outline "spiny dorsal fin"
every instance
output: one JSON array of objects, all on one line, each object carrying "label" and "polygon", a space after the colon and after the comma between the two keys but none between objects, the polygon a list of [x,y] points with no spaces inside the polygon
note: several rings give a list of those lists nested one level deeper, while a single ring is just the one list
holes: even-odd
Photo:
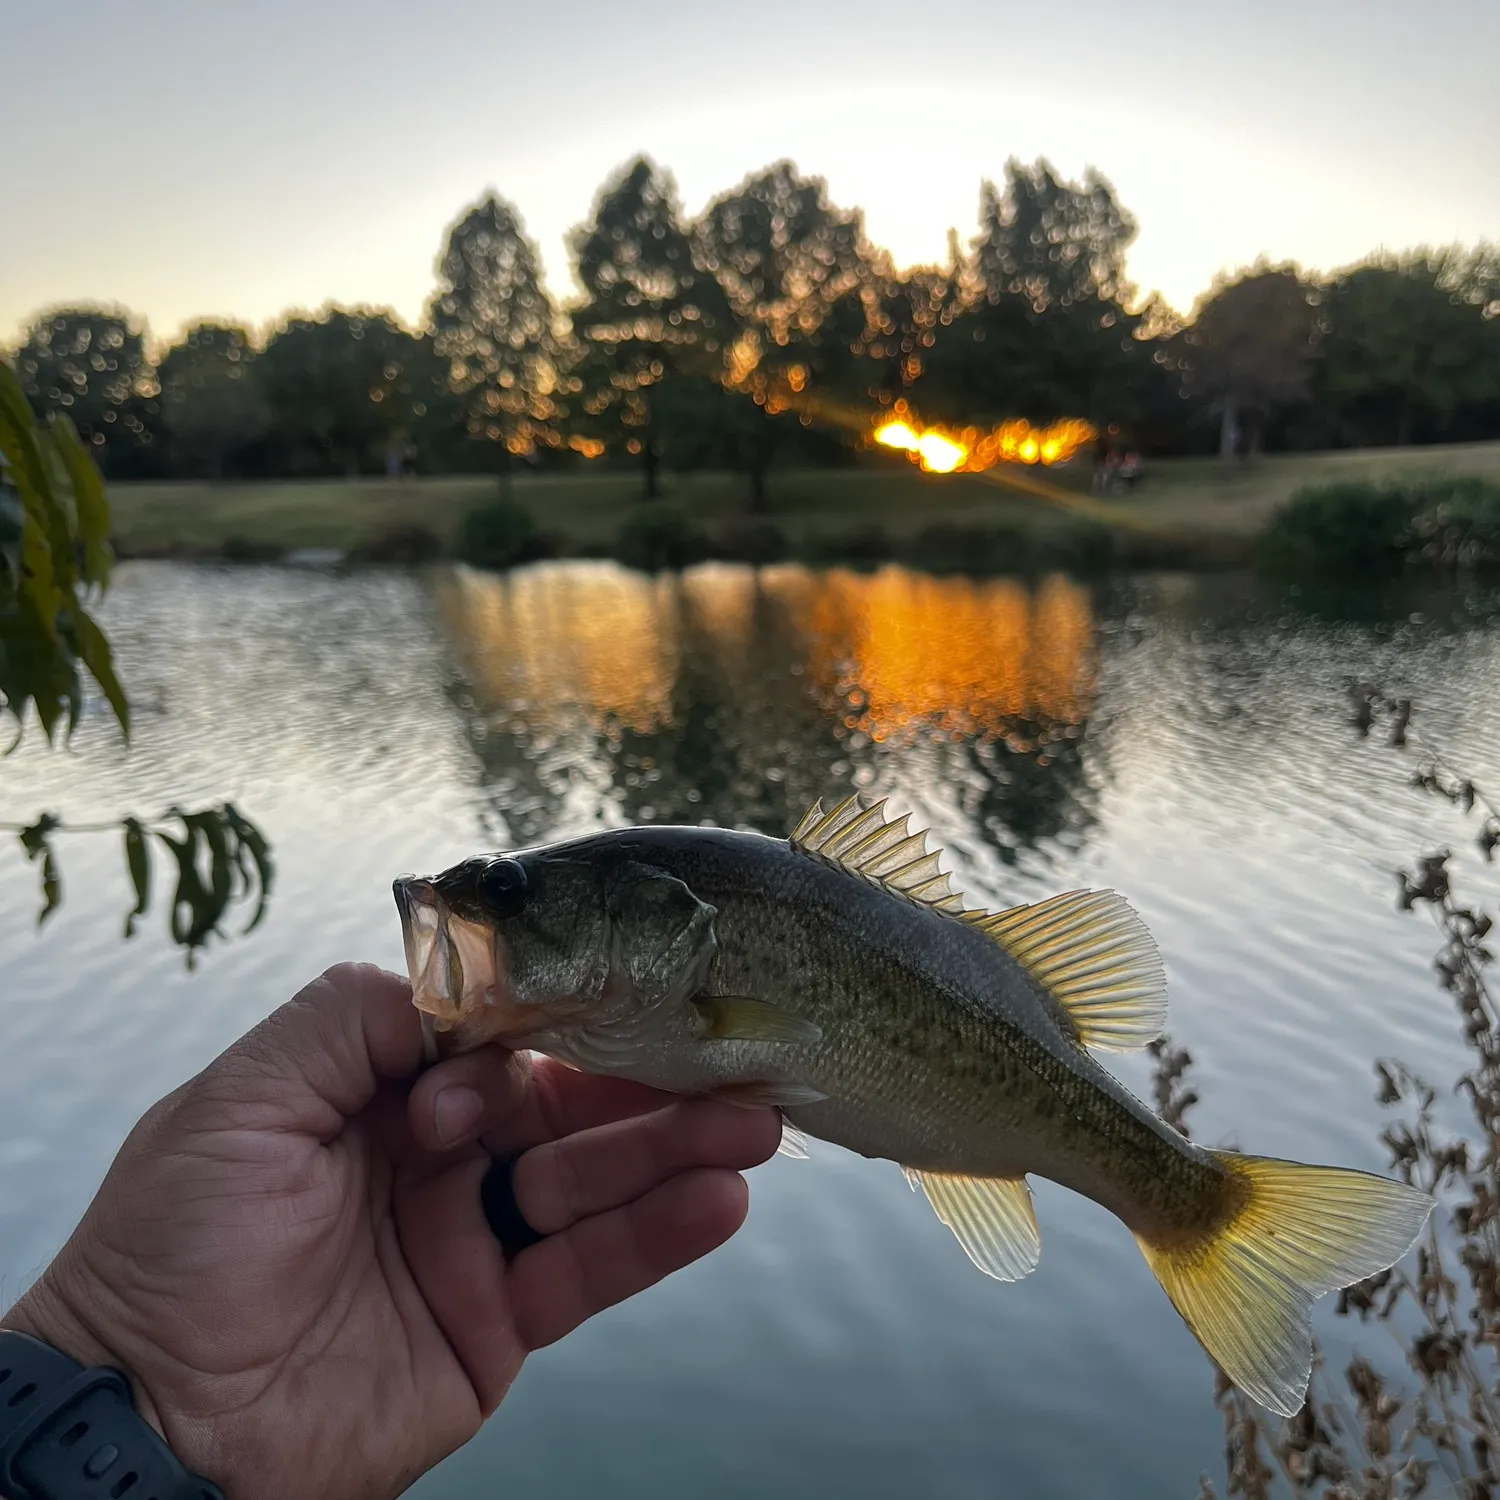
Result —
[{"label": "spiny dorsal fin", "polygon": [[1166,982],[1158,951],[1145,925],[1123,897],[1112,891],[1074,891],[996,914],[966,913],[965,918],[1000,944],[1054,995],[1073,1023],[1083,1044],[1103,1050],[1127,1051],[1142,1047],[1160,1035],[1166,1019]]},{"label": "spiny dorsal fin", "polygon": [[791,836],[792,847],[900,896],[947,913],[958,914],[963,910],[963,896],[950,890],[950,876],[940,869],[941,850],[928,850],[926,831],[909,832],[910,814],[898,819],[887,819],[885,799],[871,804],[857,793],[825,812],[821,799],[805,815]]},{"label": "spiny dorsal fin", "polygon": [[1040,1254],[1039,1232],[1026,1178],[997,1179],[935,1173],[902,1167],[911,1188],[921,1187],[941,1222],[949,1227],[972,1262],[984,1273],[1002,1281],[1018,1281],[1036,1267]]}]

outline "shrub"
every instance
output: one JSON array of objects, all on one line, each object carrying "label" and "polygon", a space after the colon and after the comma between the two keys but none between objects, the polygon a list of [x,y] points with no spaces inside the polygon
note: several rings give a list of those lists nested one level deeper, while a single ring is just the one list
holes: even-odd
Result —
[{"label": "shrub", "polygon": [[1389,570],[1399,566],[1415,539],[1414,527],[1419,507],[1415,496],[1394,486],[1355,481],[1301,489],[1282,510],[1276,513],[1260,535],[1258,552],[1263,564],[1278,569],[1351,570]]},{"label": "shrub", "polygon": [[1110,528],[1086,518],[1069,517],[1062,525],[1037,539],[1037,565],[1061,568],[1080,573],[1103,572],[1116,562],[1116,535]]},{"label": "shrub", "polygon": [[259,563],[279,560],[285,550],[277,544],[236,534],[226,536],[220,547],[220,555],[223,560],[238,563]]},{"label": "shrub", "polygon": [[1475,477],[1435,480],[1424,487],[1414,525],[1416,551],[1422,559],[1443,567],[1480,568],[1500,567],[1500,484]]},{"label": "shrub", "polygon": [[421,525],[405,525],[390,529],[353,549],[351,559],[362,562],[411,565],[434,561],[443,555],[443,544],[436,534]]},{"label": "shrub", "polygon": [[871,523],[846,532],[836,533],[809,533],[799,550],[803,560],[815,566],[845,565],[855,567],[877,566],[892,559],[894,550],[890,538],[881,526]]},{"label": "shrub", "polygon": [[902,549],[902,558],[912,566],[932,572],[1025,572],[1031,563],[1031,547],[1027,537],[1016,528],[965,526],[948,523],[932,523],[922,529]]},{"label": "shrub", "polygon": [[727,560],[747,563],[758,566],[779,562],[788,556],[790,550],[786,535],[773,522],[751,518],[730,518],[720,529],[714,547],[715,555]]},{"label": "shrub", "polygon": [[463,517],[456,544],[458,558],[476,567],[501,570],[537,560],[548,555],[547,543],[529,512],[522,506],[512,500],[497,500],[472,509]]},{"label": "shrub", "polygon": [[615,552],[617,559],[628,566],[646,571],[683,568],[708,556],[711,549],[706,534],[680,511],[669,504],[651,502],[638,505],[621,525],[616,535]]}]

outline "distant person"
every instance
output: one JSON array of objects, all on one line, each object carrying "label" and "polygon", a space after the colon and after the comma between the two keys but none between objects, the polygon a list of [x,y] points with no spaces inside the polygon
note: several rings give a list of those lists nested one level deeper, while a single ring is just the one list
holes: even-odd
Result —
[{"label": "distant person", "polygon": [[[231,1500],[371,1500],[395,1496],[472,1436],[505,1396],[527,1355],[716,1248],[740,1228],[748,1203],[740,1171],[770,1158],[781,1137],[777,1111],[665,1096],[643,1086],[489,1046],[422,1070],[422,1029],[405,980],[368,966],[341,965],[323,975],[142,1118],[126,1141],[79,1225],[40,1278],[0,1321],[0,1455],[45,1500],[94,1495],[213,1498],[207,1480]],[[122,1370],[133,1388],[136,1416],[101,1366]]]},{"label": "distant person", "polygon": [[1120,471],[1121,459],[1118,451],[1111,447],[1105,459],[1101,485],[1101,494],[1114,495],[1120,493]]},{"label": "distant person", "polygon": [[1143,474],[1143,462],[1140,453],[1130,449],[1121,460],[1117,477],[1123,493],[1130,493],[1139,482]]},{"label": "distant person", "polygon": [[1112,452],[1112,446],[1108,438],[1101,434],[1094,445],[1093,454],[1093,467],[1091,487],[1095,493],[1105,493],[1109,464]]}]

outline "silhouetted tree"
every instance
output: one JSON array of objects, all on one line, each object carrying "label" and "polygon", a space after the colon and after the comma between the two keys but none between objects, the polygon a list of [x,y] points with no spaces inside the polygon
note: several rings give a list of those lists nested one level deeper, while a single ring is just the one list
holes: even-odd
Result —
[{"label": "silhouetted tree", "polygon": [[30,327],[15,359],[15,371],[32,407],[40,417],[55,413],[66,415],[106,474],[130,468],[133,456],[153,441],[156,383],[141,331],[131,314],[121,308],[67,307],[44,312]]},{"label": "silhouetted tree", "polygon": [[1138,229],[1134,219],[1117,201],[1111,184],[1091,166],[1080,184],[1062,179],[1044,158],[1029,166],[1012,157],[1007,163],[1005,189],[1001,194],[990,181],[981,185],[980,236],[976,244],[976,270],[983,295],[991,302],[1006,294],[1023,297],[1037,314],[1055,308],[1123,304],[1131,290],[1125,274],[1125,254]]},{"label": "silhouetted tree", "polygon": [[1409,445],[1418,435],[1430,441],[1451,436],[1455,417],[1468,404],[1500,399],[1499,351],[1479,307],[1453,286],[1443,284],[1443,262],[1419,256],[1361,264],[1334,279],[1323,295],[1319,396],[1341,443]]},{"label": "silhouetted tree", "polygon": [[875,325],[871,331],[868,353],[875,366],[872,383],[874,395],[886,403],[911,392],[923,376],[935,344],[961,307],[962,292],[958,282],[957,248],[949,268],[919,267],[886,277],[881,286]]},{"label": "silhouetted tree", "polygon": [[[710,203],[693,232],[700,262],[714,273],[725,294],[738,331],[729,365],[728,384],[745,393],[771,418],[793,403],[806,409],[820,394],[808,384],[815,362],[825,373],[836,365],[848,374],[839,348],[865,342],[873,325],[875,268],[859,210],[845,211],[830,203],[822,179],[801,177],[792,162],[780,161]],[[778,424],[743,414],[736,415],[734,447],[747,465],[752,509],[762,509],[766,502],[766,478],[776,446]]]},{"label": "silhouetted tree", "polygon": [[240,326],[206,322],[191,326],[180,342],[169,348],[158,366],[163,429],[178,468],[191,473],[204,473],[216,480],[224,476],[226,457],[262,435],[271,424],[271,412],[254,369],[254,352],[247,331]]},{"label": "silhouetted tree", "polygon": [[1262,262],[1232,281],[1219,278],[1177,340],[1186,391],[1208,399],[1221,416],[1220,453],[1227,460],[1239,452],[1242,426],[1248,431],[1247,452],[1258,451],[1266,418],[1278,406],[1302,400],[1308,392],[1318,333],[1318,285],[1303,278],[1294,265],[1271,266]]},{"label": "silhouetted tree", "polygon": [[570,372],[575,426],[614,449],[629,447],[642,459],[644,497],[656,497],[659,460],[672,439],[672,417],[683,405],[672,398],[672,387],[683,381],[719,381],[723,376],[725,346],[736,333],[724,293],[713,275],[698,263],[681,215],[673,179],[642,155],[626,165],[599,192],[591,219],[573,230],[568,240],[587,298],[570,313],[578,357]]},{"label": "silhouetted tree", "polygon": [[425,341],[401,328],[389,311],[330,306],[316,317],[294,316],[270,339],[255,363],[255,373],[273,417],[268,439],[284,472],[344,473],[350,476],[381,468],[386,442],[411,416],[398,399],[409,364],[421,357]]},{"label": "silhouetted tree", "polygon": [[436,351],[448,364],[451,389],[462,399],[470,433],[495,444],[503,484],[512,456],[530,455],[538,445],[556,446],[556,351],[551,303],[541,283],[540,258],[514,207],[491,191],[450,228],[437,267],[438,285],[430,304],[429,317]]},{"label": "silhouetted tree", "polygon": [[1151,356],[1135,336],[1139,321],[1124,306],[1131,290],[1124,275],[1124,256],[1137,228],[1105,179],[1090,168],[1081,183],[1062,180],[1044,159],[1030,166],[1009,160],[1003,193],[988,181],[981,186],[980,230],[970,259],[956,261],[950,272],[954,291],[940,317],[919,394],[922,411],[958,420],[992,421],[1020,415],[1040,422],[1067,415],[1084,415],[1102,426],[1133,409],[1139,375]]}]

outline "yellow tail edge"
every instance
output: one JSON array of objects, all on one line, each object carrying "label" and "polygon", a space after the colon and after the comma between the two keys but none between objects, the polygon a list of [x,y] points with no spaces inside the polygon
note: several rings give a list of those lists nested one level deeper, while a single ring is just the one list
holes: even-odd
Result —
[{"label": "yellow tail edge", "polygon": [[1212,1153],[1234,1184],[1228,1196],[1235,1206],[1227,1220],[1203,1235],[1154,1243],[1136,1236],[1148,1263],[1180,1315],[1204,1348],[1241,1390],[1271,1411],[1294,1416],[1305,1400],[1312,1358],[1311,1307],[1316,1297],[1372,1276],[1400,1259],[1422,1230],[1435,1201],[1417,1188],[1369,1173],[1224,1152]]}]

